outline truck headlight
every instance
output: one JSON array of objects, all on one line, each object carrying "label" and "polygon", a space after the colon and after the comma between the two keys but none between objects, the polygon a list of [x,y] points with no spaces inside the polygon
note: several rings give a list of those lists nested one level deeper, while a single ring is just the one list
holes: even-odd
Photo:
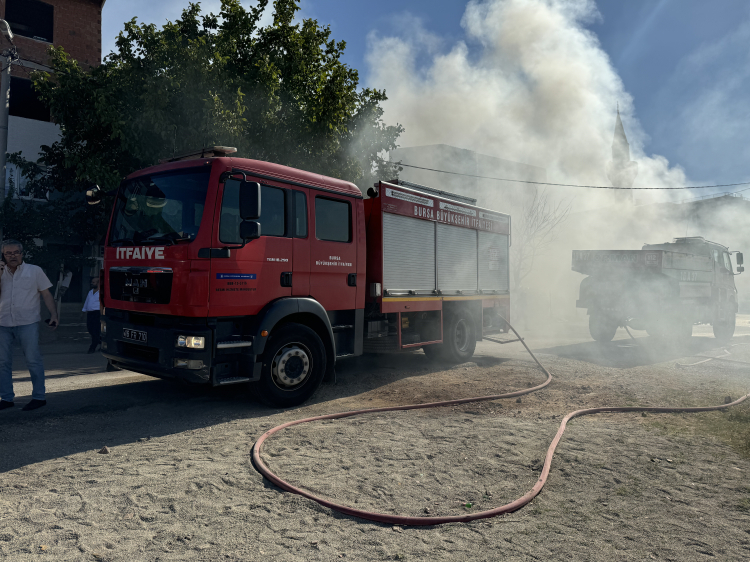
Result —
[{"label": "truck headlight", "polygon": [[107,331],[106,321],[102,320],[100,322],[100,328],[101,334],[102,336],[106,335]]},{"label": "truck headlight", "polygon": [[176,344],[176,347],[184,348],[199,349],[205,349],[205,337],[189,336],[178,336]]}]

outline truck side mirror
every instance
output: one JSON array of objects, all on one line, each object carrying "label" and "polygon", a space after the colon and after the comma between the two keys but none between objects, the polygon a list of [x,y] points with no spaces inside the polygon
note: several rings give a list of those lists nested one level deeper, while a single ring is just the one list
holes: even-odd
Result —
[{"label": "truck side mirror", "polygon": [[240,224],[240,238],[245,242],[259,238],[261,234],[261,226],[259,222],[254,220],[243,220]]},{"label": "truck side mirror", "polygon": [[260,218],[261,210],[261,187],[259,183],[243,181],[240,183],[239,198],[239,203],[240,217],[245,221],[252,220]]},{"label": "truck side mirror", "polygon": [[737,252],[736,257],[736,262],[738,266],[742,266],[743,264],[743,255],[741,252]]},{"label": "truck side mirror", "polygon": [[85,194],[87,203],[90,205],[95,205],[100,203],[103,199],[105,194],[98,185],[94,185],[91,189],[87,190]]}]

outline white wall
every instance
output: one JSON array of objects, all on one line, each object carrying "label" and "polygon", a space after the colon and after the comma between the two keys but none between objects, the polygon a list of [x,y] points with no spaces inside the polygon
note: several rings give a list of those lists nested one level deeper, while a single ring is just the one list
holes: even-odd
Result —
[{"label": "white wall", "polygon": [[[53,123],[23,118],[15,116],[9,116],[8,133],[8,142],[7,153],[22,152],[23,157],[34,162],[39,158],[40,146],[45,145],[51,145],[60,138],[60,131],[59,126]],[[6,195],[8,188],[8,176],[11,166],[6,169]]]},{"label": "white wall", "polygon": [[15,116],[9,116],[8,139],[8,153],[22,151],[22,155],[29,160],[36,160],[39,156],[40,145],[50,145],[60,139],[60,131],[59,126],[53,123],[28,119]]}]

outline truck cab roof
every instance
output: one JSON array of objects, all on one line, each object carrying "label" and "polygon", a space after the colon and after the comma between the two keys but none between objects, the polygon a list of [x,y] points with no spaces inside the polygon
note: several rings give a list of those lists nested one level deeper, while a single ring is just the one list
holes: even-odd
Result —
[{"label": "truck cab roof", "polygon": [[317,188],[357,198],[363,198],[362,193],[356,185],[347,181],[285,166],[269,162],[249,159],[221,156],[210,156],[208,157],[184,159],[161,163],[132,173],[125,179],[129,179],[139,176],[167,172],[179,169],[209,165],[217,161],[225,164],[228,168],[241,170],[263,179],[278,180],[307,187]]},{"label": "truck cab roof", "polygon": [[641,250],[660,250],[698,255],[710,256],[713,250],[728,251],[728,248],[720,244],[705,240],[703,237],[682,237],[673,239],[672,243],[652,244],[644,244]]}]

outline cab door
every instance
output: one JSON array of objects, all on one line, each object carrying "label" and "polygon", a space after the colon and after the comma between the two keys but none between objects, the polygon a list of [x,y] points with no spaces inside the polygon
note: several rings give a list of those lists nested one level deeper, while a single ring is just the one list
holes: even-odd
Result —
[{"label": "cab door", "polygon": [[292,294],[291,275],[293,264],[293,241],[288,235],[289,230],[287,190],[280,188],[261,184],[261,195],[260,238],[250,241],[242,247],[242,241],[239,236],[239,227],[241,220],[239,213],[239,179],[229,178],[219,190],[221,199],[217,209],[214,231],[214,247],[211,252],[211,270],[209,290],[209,316],[235,316],[255,314],[267,303]]},{"label": "cab door", "polygon": [[353,201],[348,198],[311,190],[310,202],[312,207],[310,215],[311,221],[310,252],[310,294],[323,305],[327,311],[355,310],[356,306],[357,283],[364,283],[365,279],[357,279],[357,247],[354,239],[355,227],[354,222],[355,218]]},{"label": "cab door", "polygon": [[296,187],[288,189],[288,196],[289,206],[291,210],[290,217],[291,226],[290,231],[293,247],[292,282],[292,296],[306,297],[310,295],[310,236],[308,226],[309,222],[309,208],[308,204],[309,190]]}]

